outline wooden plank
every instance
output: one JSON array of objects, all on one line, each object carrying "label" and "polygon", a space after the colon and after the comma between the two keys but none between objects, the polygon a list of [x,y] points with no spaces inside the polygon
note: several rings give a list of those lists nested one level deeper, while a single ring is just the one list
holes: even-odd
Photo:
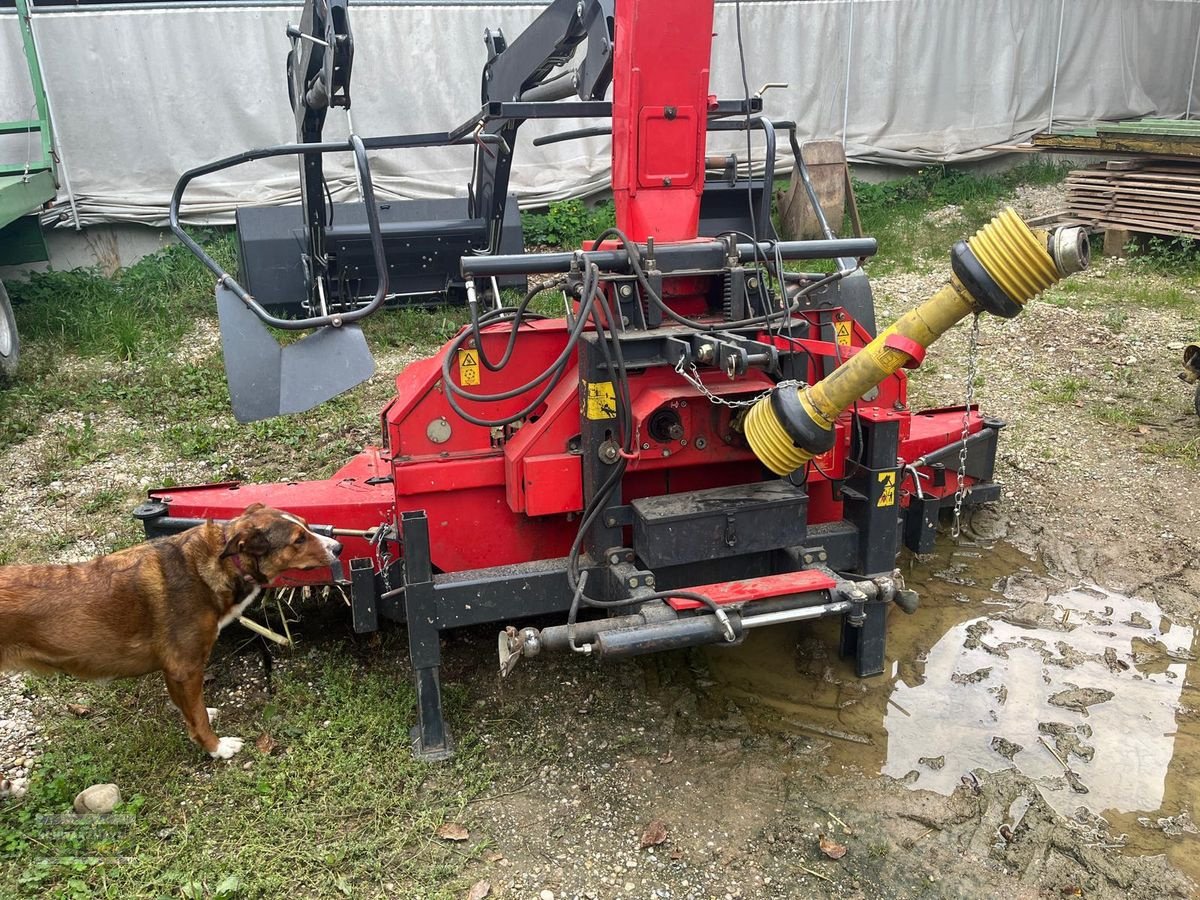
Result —
[{"label": "wooden plank", "polygon": [[1087,221],[1106,226],[1130,226],[1140,230],[1153,228],[1158,230],[1157,233],[1195,235],[1200,235],[1200,227],[1194,223],[1186,224],[1179,224],[1131,214],[1113,214],[1098,218],[1093,218],[1084,216],[1078,217]]},{"label": "wooden plank", "polygon": [[1114,152],[1168,156],[1184,158],[1200,158],[1200,142],[1172,137],[1158,138],[1143,135],[1095,136],[1049,134],[1043,134],[1032,137],[1033,145],[1049,149],[1097,152]]}]

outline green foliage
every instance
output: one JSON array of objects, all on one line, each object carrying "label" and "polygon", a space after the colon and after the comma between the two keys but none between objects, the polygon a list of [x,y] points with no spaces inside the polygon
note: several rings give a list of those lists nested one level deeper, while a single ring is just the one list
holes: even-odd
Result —
[{"label": "green foliage", "polygon": [[[21,334],[26,341],[42,341],[86,357],[97,356],[129,361],[174,347],[197,315],[212,309],[214,276],[180,244],[172,244],[108,278],[98,271],[81,269],[34,274],[27,282],[7,282]],[[198,235],[209,253],[229,268],[233,266],[233,234],[204,231]]]},{"label": "green foliage", "polygon": [[[1011,197],[1018,185],[1054,183],[1063,179],[1066,170],[1065,166],[1034,162],[998,174],[982,174],[946,166],[927,167],[910,176],[881,183],[853,182],[864,232],[879,239],[880,253],[868,263],[868,270],[874,274],[924,269],[931,255],[943,259],[955,241],[968,235],[988,221],[1001,203]],[[932,214],[949,206],[955,213],[944,218]]]},{"label": "green foliage", "polygon": [[1183,236],[1171,237],[1151,236],[1140,244],[1136,243],[1127,248],[1132,253],[1131,262],[1140,272],[1163,274],[1179,276],[1192,281],[1200,281],[1200,241]]},{"label": "green foliage", "polygon": [[615,209],[611,200],[590,208],[580,199],[551,202],[547,213],[522,213],[522,226],[526,245],[577,248],[596,237],[615,224]]}]

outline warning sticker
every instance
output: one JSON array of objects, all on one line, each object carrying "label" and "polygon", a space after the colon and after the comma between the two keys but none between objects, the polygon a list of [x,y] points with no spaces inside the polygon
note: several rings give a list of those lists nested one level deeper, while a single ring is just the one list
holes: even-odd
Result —
[{"label": "warning sticker", "polygon": [[600,420],[616,418],[617,412],[614,386],[612,382],[585,383],[586,395],[586,417],[591,420]]},{"label": "warning sticker", "polygon": [[864,350],[877,366],[889,372],[893,372],[902,366],[909,357],[901,351],[886,346],[887,338],[896,331],[894,326],[889,326],[874,339]]},{"label": "warning sticker", "polygon": [[891,472],[882,472],[878,473],[878,479],[882,485],[882,489],[880,497],[877,503],[877,507],[886,507],[895,505],[895,489],[897,474],[893,471]]},{"label": "warning sticker", "polygon": [[458,359],[460,382],[462,386],[475,386],[480,384],[480,367],[476,351],[470,349],[458,350]]},{"label": "warning sticker", "polygon": [[840,345],[845,346],[849,346],[851,342],[852,326],[850,320],[843,320],[834,323],[836,342]]}]

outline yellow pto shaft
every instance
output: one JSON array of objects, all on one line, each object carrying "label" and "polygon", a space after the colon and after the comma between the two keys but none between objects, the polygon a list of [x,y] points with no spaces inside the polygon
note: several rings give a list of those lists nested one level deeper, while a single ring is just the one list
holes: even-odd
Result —
[{"label": "yellow pto shaft", "polygon": [[1086,268],[1090,259],[1086,233],[1076,226],[1049,231],[1032,230],[1010,209],[1006,209],[967,241],[958,241],[951,254],[953,273],[947,284],[916,308],[908,312],[820,382],[802,389],[778,388],[751,408],[744,422],[745,434],[755,455],[777,475],[787,475],[833,446],[835,421],[853,403],[900,368],[920,364],[927,347],[959,321],[982,310],[1011,319],[1029,301],[1062,278]]}]

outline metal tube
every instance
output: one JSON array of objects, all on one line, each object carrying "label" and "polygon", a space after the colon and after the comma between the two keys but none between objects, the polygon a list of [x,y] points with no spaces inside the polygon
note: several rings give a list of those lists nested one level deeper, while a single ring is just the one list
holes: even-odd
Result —
[{"label": "metal tube", "polygon": [[631,628],[646,625],[645,619],[639,614],[602,619],[588,620],[575,623],[573,627],[565,625],[547,627],[537,632],[542,649],[549,650],[563,650],[569,647],[569,628],[576,643],[592,643],[602,632]]},{"label": "metal tube", "polygon": [[847,143],[849,98],[853,40],[854,16],[854,0],[849,0],[849,20],[847,32],[845,77],[842,132],[842,144],[844,148]]},{"label": "metal tube", "polygon": [[1192,70],[1185,113],[1185,119],[1191,119],[1192,99],[1195,88],[1197,65],[1197,61],[1200,60],[1200,26],[1198,26],[1194,53]]},{"label": "metal tube", "polygon": [[840,601],[822,605],[789,610],[783,610],[751,616],[744,616],[741,620],[742,628],[747,629],[817,618],[850,612],[852,605],[851,601]]},{"label": "metal tube", "polygon": [[1065,15],[1065,0],[1061,0],[1059,23],[1054,66],[1048,126],[1047,131],[1053,134],[1054,120],[1054,112],[1061,52],[1062,39]]},{"label": "metal tube", "polygon": [[[649,625],[623,630],[602,632],[598,634],[593,645],[593,653],[599,658],[631,656],[720,642],[725,640],[724,627],[714,615],[701,615],[668,623]],[[741,636],[740,616],[735,611],[727,616],[736,636]]]},{"label": "metal tube", "polygon": [[55,123],[54,109],[50,90],[45,75],[45,68],[41,62],[41,54],[36,33],[33,26],[33,10],[24,3],[24,15],[35,57],[40,73],[42,85],[42,92],[45,98],[48,128],[50,128],[52,141],[58,157],[58,170],[61,174],[72,214],[74,229],[79,232],[82,227],[69,175],[67,158],[59,137],[59,131]]},{"label": "metal tube", "polygon": [[[622,250],[604,250],[530,254],[462,257],[461,274],[467,279],[478,277],[541,273],[565,273],[571,270],[572,264],[585,261],[595,263],[602,271],[625,274],[630,271],[626,253]],[[783,259],[801,259],[810,260],[873,256],[877,251],[877,241],[873,238],[849,238],[834,240],[788,241],[736,244],[740,262],[749,262],[778,251]],[[707,253],[723,253],[726,245],[717,241],[695,241],[681,246],[682,252]],[[662,267],[663,257],[671,245],[658,245],[655,249]]]}]

